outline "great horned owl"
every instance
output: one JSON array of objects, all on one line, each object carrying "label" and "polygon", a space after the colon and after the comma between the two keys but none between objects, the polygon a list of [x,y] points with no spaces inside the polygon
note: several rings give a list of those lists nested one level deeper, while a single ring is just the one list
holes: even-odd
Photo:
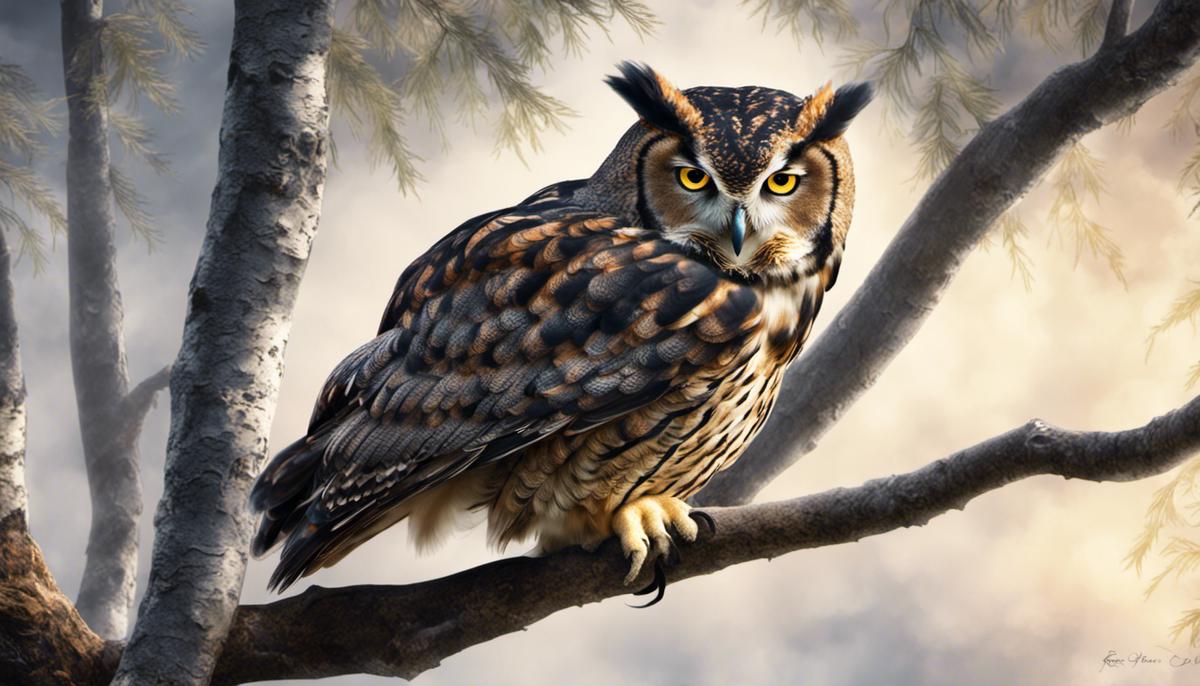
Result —
[{"label": "great horned owl", "polygon": [[626,582],[634,580],[649,555],[663,556],[671,544],[668,528],[689,541],[699,532],[684,501],[740,455],[768,418],[786,366],[801,350],[827,289],[835,283],[852,212],[855,180],[844,130],[872,96],[866,84],[822,88],[808,98],[762,87],[697,87],[681,91],[647,66],[624,63],[608,82],[640,115],[591,178],[553,183],[517,205],[469,219],[435,244],[401,274],[375,338],[348,355],[330,375],[316,403],[307,434],[275,456],[254,487],[252,504],[262,515],[253,550],[259,556],[283,540],[282,555],[270,583],[278,589],[338,560],[383,529],[406,518],[419,546],[438,539],[465,512],[487,513],[489,538],[497,545],[534,536],[543,550],[574,544],[593,546],[615,534],[631,564]]}]

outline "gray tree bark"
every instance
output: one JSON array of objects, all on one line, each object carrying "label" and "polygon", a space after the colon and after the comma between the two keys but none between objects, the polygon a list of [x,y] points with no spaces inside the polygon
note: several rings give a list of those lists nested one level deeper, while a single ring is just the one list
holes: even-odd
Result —
[{"label": "gray tree bark", "polygon": [[21,367],[18,330],[15,314],[14,293],[11,275],[11,256],[4,231],[0,230],[0,522],[14,516],[22,528],[26,525],[28,508],[24,474],[24,461],[26,442],[25,386]]},{"label": "gray tree bark", "polygon": [[238,602],[253,524],[247,505],[248,492],[266,456],[268,432],[275,408],[294,303],[317,227],[326,168],[328,124],[325,67],[332,31],[333,0],[238,0],[220,139],[219,167],[206,235],[191,285],[182,346],[171,375],[172,417],[166,460],[165,489],[156,514],[156,535],[149,583],[133,633],[113,684],[207,684]]},{"label": "gray tree bark", "polygon": [[[135,592],[138,558],[138,522],[143,509],[137,441],[141,425],[157,391],[165,386],[166,375],[153,375],[139,396],[129,397],[123,330],[123,309],[115,265],[115,219],[111,196],[107,108],[89,101],[88,87],[103,71],[100,41],[94,39],[102,24],[102,0],[62,0],[61,37],[69,122],[67,170],[67,215],[71,359],[84,458],[87,471],[92,510],[85,567],[76,604],[81,615],[102,638],[125,638]],[[86,53],[78,52],[83,46],[92,48]]]},{"label": "gray tree bark", "polygon": [[868,277],[811,348],[802,354],[785,379],[784,389],[767,426],[741,459],[695,497],[700,505],[728,505],[748,502],[768,483],[810,451],[860,395],[868,389],[917,332],[963,264],[1001,214],[1037,182],[1073,140],[1133,112],[1194,64],[1200,51],[1200,1],[1162,0],[1139,31],[1123,37],[1130,3],[1122,0],[1112,6],[1117,15],[1109,23],[1109,37],[1092,58],[1058,69],[1017,106],[982,128],[925,194]]}]

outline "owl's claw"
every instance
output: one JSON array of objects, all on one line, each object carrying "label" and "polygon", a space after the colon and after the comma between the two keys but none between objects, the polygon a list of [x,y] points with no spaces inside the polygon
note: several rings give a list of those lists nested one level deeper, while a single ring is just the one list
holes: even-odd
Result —
[{"label": "owl's claw", "polygon": [[710,535],[715,535],[717,527],[714,519],[706,512],[697,510],[689,511],[689,517],[705,527],[709,532]]},{"label": "owl's claw", "polygon": [[[643,588],[631,594],[637,596],[647,595],[653,592],[657,591],[655,597],[646,603],[641,605],[629,605],[636,609],[641,609],[649,607],[661,601],[664,596],[667,583],[665,568],[666,564],[661,556],[655,559],[654,568],[654,577],[650,584]],[[672,552],[678,557],[676,550],[672,547]]]},{"label": "owl's claw", "polygon": [[668,532],[668,526],[674,529],[676,534],[685,541],[694,543],[699,533],[699,526],[689,515],[690,507],[680,499],[666,496],[647,496],[621,507],[613,516],[613,528],[630,563],[629,571],[624,580],[627,585],[631,583],[638,577],[647,558],[652,557],[655,561],[655,577],[651,584],[635,595],[647,594],[658,588],[658,596],[644,607],[657,603],[665,592],[666,580],[665,567],[678,561],[679,555]]}]

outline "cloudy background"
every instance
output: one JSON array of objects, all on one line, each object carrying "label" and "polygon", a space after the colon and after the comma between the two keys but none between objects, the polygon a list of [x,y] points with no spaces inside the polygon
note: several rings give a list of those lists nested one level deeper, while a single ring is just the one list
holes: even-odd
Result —
[{"label": "cloudy background", "polygon": [[[1158,478],[1132,484],[1095,485],[1041,477],[1011,485],[926,525],[850,544],[752,563],[675,585],[653,610],[630,610],[621,598],[561,612],[527,630],[469,649],[415,680],[417,684],[665,683],[950,684],[1190,684],[1200,682],[1200,668],[1100,669],[1108,650],[1161,657],[1198,652],[1170,642],[1167,628],[1200,591],[1195,580],[1167,586],[1147,601],[1143,581],[1121,565]],[[1185,327],[1165,336],[1147,360],[1144,336],[1187,282],[1200,277],[1200,236],[1174,183],[1188,151],[1161,130],[1174,101],[1170,95],[1150,102],[1129,137],[1102,131],[1086,141],[1103,161],[1110,192],[1091,213],[1110,228],[1127,256],[1127,289],[1097,262],[1052,239],[1042,221],[1050,200],[1037,191],[1022,204],[1037,280],[1028,292],[1011,275],[1007,257],[996,249],[972,256],[916,338],[814,452],[770,486],[760,498],[779,499],[905,471],[1036,417],[1076,429],[1113,429],[1135,426],[1189,399],[1183,381],[1200,339]],[[835,53],[767,31],[737,3],[658,3],[652,3],[663,25],[644,43],[622,24],[592,41],[585,56],[562,59],[537,81],[580,113],[566,134],[546,134],[544,152],[530,155],[526,167],[510,153],[496,156],[490,131],[449,124],[450,151],[413,129],[427,179],[416,196],[401,196],[386,171],[369,171],[364,149],[341,130],[339,167],[329,177],[320,229],[298,303],[271,445],[284,446],[303,430],[319,384],[341,356],[372,335],[397,273],[434,240],[466,217],[513,202],[551,181],[588,176],[632,120],[631,112],[601,81],[619,59],[645,59],[680,85],[757,83],[803,93],[840,74]],[[194,2],[194,25],[210,45],[203,57],[172,69],[185,109],[169,120],[144,107],[174,165],[175,179],[156,179],[133,161],[126,164],[151,200],[165,240],[153,253],[122,229],[119,261],[131,375],[135,381],[172,360],[178,347],[186,290],[204,229],[214,176],[232,8],[221,2]],[[28,262],[17,267],[18,310],[29,399],[29,479],[32,528],[60,584],[69,594],[79,587],[89,515],[67,352],[66,255],[60,244],[46,273],[35,277]],[[849,131],[860,195],[842,274],[817,328],[827,323],[868,271],[921,194],[912,181],[917,158],[905,141],[884,131],[876,104]],[[415,582],[490,560],[480,530],[461,536],[431,556],[415,557],[402,526],[380,536],[333,569],[310,578],[321,585]],[[57,3],[4,2],[0,9],[0,59],[24,66],[49,96],[62,94]],[[154,507],[160,495],[168,410],[164,401],[148,420],[142,442],[146,504],[141,545],[150,550]],[[993,81],[1012,102],[1068,57],[1016,49],[997,59]],[[273,559],[251,563],[242,598],[261,603]],[[61,191],[66,144],[57,141],[41,169]],[[374,685],[388,680],[355,676],[330,682]]]}]

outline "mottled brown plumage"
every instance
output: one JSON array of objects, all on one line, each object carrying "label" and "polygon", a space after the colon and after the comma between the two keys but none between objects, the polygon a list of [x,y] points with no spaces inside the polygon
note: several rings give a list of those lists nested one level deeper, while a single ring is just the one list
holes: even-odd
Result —
[{"label": "mottled brown plumage", "polygon": [[283,554],[271,584],[284,587],[303,575],[336,562],[364,540],[406,518],[419,545],[435,540],[465,512],[486,513],[490,538],[498,545],[535,536],[544,550],[572,544],[591,546],[616,533],[631,560],[630,580],[650,553],[666,553],[668,526],[687,539],[697,532],[683,501],[736,459],[767,419],[786,365],[797,355],[838,269],[853,202],[853,174],[842,132],[870,95],[860,86],[803,99],[772,89],[703,87],[680,92],[650,69],[627,64],[609,83],[642,115],[591,179],[554,184],[513,207],[468,220],[419,257],[400,277],[375,338],[352,353],[332,372],[317,402],[307,435],[279,453],[254,487],[253,505],[263,513],[255,545],[257,555],[284,541]]}]

